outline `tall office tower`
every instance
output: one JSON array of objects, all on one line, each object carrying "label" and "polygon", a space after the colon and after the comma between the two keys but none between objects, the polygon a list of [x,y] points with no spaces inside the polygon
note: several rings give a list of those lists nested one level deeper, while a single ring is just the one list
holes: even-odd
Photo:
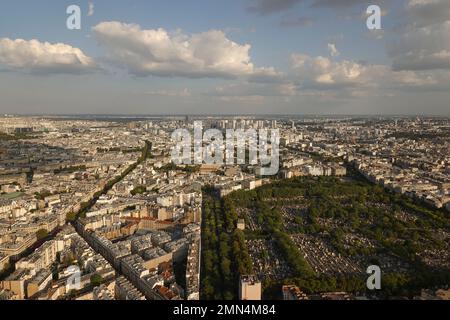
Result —
[{"label": "tall office tower", "polygon": [[153,126],[153,122],[149,121],[151,122],[147,122],[144,127],[147,131],[148,130],[152,128]]},{"label": "tall office tower", "polygon": [[271,127],[272,125],[272,129],[276,129],[277,127],[277,120],[272,120]]},{"label": "tall office tower", "polygon": [[261,283],[255,275],[244,275],[246,276],[241,276],[240,280],[239,289],[239,299],[242,300],[261,300]]},{"label": "tall office tower", "polygon": [[227,129],[227,125],[228,121],[226,120],[222,120],[221,123],[221,129]]}]

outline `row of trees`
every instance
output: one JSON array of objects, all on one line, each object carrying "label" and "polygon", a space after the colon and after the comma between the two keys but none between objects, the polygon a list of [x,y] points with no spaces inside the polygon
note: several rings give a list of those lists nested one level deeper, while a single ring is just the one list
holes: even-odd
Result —
[{"label": "row of trees", "polygon": [[65,173],[73,173],[79,171],[84,171],[86,170],[86,166],[84,165],[80,165],[78,166],[70,166],[64,167],[57,169],[54,170],[54,174]]},{"label": "row of trees", "polygon": [[0,132],[0,141],[15,141],[29,139],[35,139],[36,137],[28,133],[19,133],[9,134],[2,132]]},{"label": "row of trees", "polygon": [[120,147],[105,148],[101,148],[99,147],[96,149],[98,153],[118,152],[122,152],[124,154],[129,153],[142,152],[142,148],[138,147],[134,148],[128,148],[124,149]]},{"label": "row of trees", "polygon": [[69,212],[66,217],[66,221],[73,222],[79,217],[83,218],[92,206],[96,203],[100,196],[107,193],[113,186],[124,178],[130,173],[135,170],[138,165],[144,162],[147,158],[151,157],[152,143],[149,141],[145,141],[145,145],[142,150],[142,152],[138,160],[126,168],[122,173],[106,183],[104,187],[100,191],[96,192],[93,196],[88,202],[84,202],[80,204],[80,209],[76,212]]},{"label": "row of trees", "polygon": [[173,171],[182,171],[188,173],[195,173],[200,171],[200,165],[192,165],[178,166],[175,164],[171,162],[161,167],[159,170],[164,172]]},{"label": "row of trees", "polygon": [[225,299],[227,300],[236,298],[239,275],[244,274],[248,274],[252,272],[252,264],[245,245],[245,239],[242,231],[236,229],[237,216],[236,211],[232,203],[228,200],[220,200],[215,197],[213,192],[205,191],[203,198],[202,266],[201,292],[204,299]]}]

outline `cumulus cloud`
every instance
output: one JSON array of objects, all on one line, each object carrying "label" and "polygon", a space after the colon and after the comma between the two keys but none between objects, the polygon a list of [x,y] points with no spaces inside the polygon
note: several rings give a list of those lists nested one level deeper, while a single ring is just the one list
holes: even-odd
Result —
[{"label": "cumulus cloud", "polygon": [[396,71],[386,65],[369,64],[347,60],[337,61],[333,61],[326,57],[319,56],[313,57],[303,54],[293,54],[291,57],[291,63],[294,74],[291,86],[284,86],[290,90],[286,92],[308,92],[308,94],[315,92],[322,95],[324,91],[333,92],[354,97],[364,94],[371,95],[395,91],[418,90],[442,90],[450,88],[449,82],[450,76],[450,72],[444,72],[422,71],[418,72],[409,70]]},{"label": "cumulus cloud", "polygon": [[85,54],[79,49],[66,44],[60,43],[52,44],[48,42],[41,42],[37,40],[29,40],[18,39],[14,40],[7,38],[0,38],[0,65],[4,66],[7,70],[13,70],[34,73],[82,73],[91,71],[96,68],[94,60]]},{"label": "cumulus cloud", "polygon": [[102,22],[93,28],[93,33],[99,44],[106,48],[110,59],[116,63],[127,68],[130,73],[140,76],[154,75],[158,76],[200,78],[206,77],[231,78],[246,76],[264,77],[269,78],[278,75],[273,68],[256,68],[251,61],[249,52],[252,47],[248,44],[241,45],[227,38],[225,32],[214,30],[196,34],[186,34],[180,31],[170,33],[163,28],[146,30],[135,24],[129,24],[114,21],[110,22]]},{"label": "cumulus cloud", "polygon": [[333,43],[328,43],[328,49],[331,56],[334,57],[339,56],[340,53],[339,52],[337,49],[335,44]]},{"label": "cumulus cloud", "polygon": [[[268,101],[272,98],[276,101],[291,101],[297,97],[308,97],[323,100],[348,99],[359,98],[363,96],[376,96],[388,94],[384,88],[378,87],[379,83],[370,83],[367,71],[365,74],[360,76],[358,80],[348,81],[345,83],[338,83],[332,84],[326,83],[315,83],[305,75],[298,73],[293,75],[283,83],[277,84],[258,84],[245,82],[243,83],[236,83],[224,86],[218,87],[210,94],[222,101],[244,102],[249,103],[252,101]],[[374,66],[372,67],[377,73],[370,79],[381,79],[383,74],[391,72],[388,66]],[[402,86],[399,82],[397,87],[402,88]],[[403,81],[403,77],[399,77],[399,81]],[[411,82],[410,85],[416,85]]]},{"label": "cumulus cloud", "polygon": [[263,67],[259,68],[256,68],[247,78],[249,82],[262,83],[278,83],[283,82],[285,78],[285,74],[276,70],[275,68],[271,67]]},{"label": "cumulus cloud", "polygon": [[358,63],[346,60],[339,62],[333,62],[328,58],[320,56],[312,57],[302,54],[293,54],[291,57],[292,67],[304,87],[320,89],[335,89],[361,85],[365,80],[364,75],[367,71],[367,67]]}]

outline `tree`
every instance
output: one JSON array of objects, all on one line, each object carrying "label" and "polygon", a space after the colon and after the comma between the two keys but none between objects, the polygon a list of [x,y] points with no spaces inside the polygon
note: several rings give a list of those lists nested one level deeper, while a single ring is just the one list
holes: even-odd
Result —
[{"label": "tree", "polygon": [[78,215],[74,212],[70,212],[68,213],[67,213],[66,217],[66,221],[71,222],[75,221],[77,216]]},{"label": "tree", "polygon": [[5,272],[6,274],[6,271],[11,269],[13,265],[11,263],[7,262],[4,266],[4,268],[2,269],[0,269],[0,279],[2,275],[3,277],[2,273]]},{"label": "tree", "polygon": [[90,277],[90,282],[92,286],[96,287],[101,285],[104,281],[103,277],[102,276],[98,274],[95,274]]},{"label": "tree", "polygon": [[138,186],[136,187],[130,192],[133,196],[138,194],[142,194],[146,192],[146,187],[144,186]]},{"label": "tree", "polygon": [[53,194],[49,191],[47,190],[43,190],[40,192],[35,192],[35,198],[38,200],[43,200],[47,197],[52,195]]},{"label": "tree", "polygon": [[36,232],[36,234],[37,240],[41,240],[47,237],[48,235],[48,231],[44,229],[41,229]]}]

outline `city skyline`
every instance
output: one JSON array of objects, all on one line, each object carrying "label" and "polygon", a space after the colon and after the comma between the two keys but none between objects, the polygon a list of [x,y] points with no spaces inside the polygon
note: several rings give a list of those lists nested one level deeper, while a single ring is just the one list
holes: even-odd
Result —
[{"label": "city skyline", "polygon": [[[450,197],[449,192],[449,118],[415,117],[315,117],[301,119],[294,117],[123,117],[8,117],[0,119],[0,300],[172,300],[176,306],[189,300],[360,300],[409,299],[413,300],[450,299],[449,278]],[[270,132],[270,144],[264,135]]]},{"label": "city skyline", "polygon": [[353,312],[339,308],[343,315],[363,314],[371,301],[409,301],[409,308],[424,300],[450,300],[450,0],[170,0],[47,0],[35,1],[15,0],[0,3],[0,304],[17,309],[15,301],[27,301],[35,311],[53,301],[47,311],[69,304],[95,305],[110,300],[109,312],[119,307],[130,318],[140,310],[119,306],[133,300],[154,313],[170,317],[213,318],[259,315],[276,319],[289,317],[298,309],[319,315],[325,310],[337,315],[329,300],[349,300]]},{"label": "city skyline", "polygon": [[[5,2],[0,17],[0,114],[75,114],[174,115],[178,114],[319,115],[449,115],[448,101],[450,97],[450,3],[446,1],[348,1],[300,0],[278,1],[260,0],[217,2],[198,1],[194,3],[179,1],[169,3],[137,1],[115,2],[95,1],[45,1],[30,3],[23,1]],[[382,9],[382,31],[369,31],[366,26],[366,8],[373,3]],[[81,30],[68,30],[66,8],[77,4],[81,9]]]}]

